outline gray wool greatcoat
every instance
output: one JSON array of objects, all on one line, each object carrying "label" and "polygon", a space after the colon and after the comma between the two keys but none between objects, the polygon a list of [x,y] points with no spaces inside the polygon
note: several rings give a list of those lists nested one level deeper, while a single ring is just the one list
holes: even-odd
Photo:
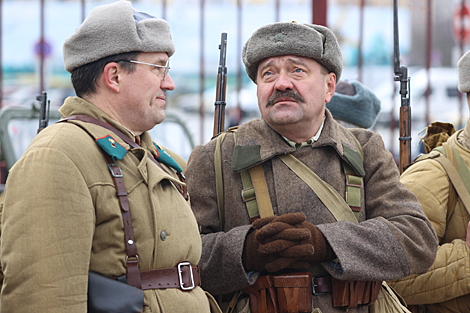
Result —
[{"label": "gray wool greatcoat", "polygon": [[[433,263],[437,248],[436,235],[416,196],[399,182],[399,171],[391,155],[385,148],[380,135],[364,129],[350,129],[351,133],[335,121],[327,109],[325,123],[318,141],[297,150],[289,145],[264,120],[256,119],[240,126],[237,131],[235,155],[233,135],[229,132],[222,145],[222,155],[225,208],[225,228],[221,229],[217,208],[214,162],[215,140],[195,148],[189,160],[186,175],[193,210],[201,230],[203,249],[200,263],[203,288],[215,295],[223,295],[248,286],[256,281],[259,273],[246,273],[242,263],[242,254],[245,238],[250,228],[249,216],[241,197],[242,184],[239,172],[262,162],[275,215],[304,211],[307,220],[318,227],[338,257],[341,269],[335,269],[330,262],[312,263],[309,270],[316,276],[329,274],[341,280],[388,280],[426,272]],[[322,179],[331,185],[344,199],[345,193],[345,177],[340,158],[360,169],[360,156],[350,161],[344,156],[344,148],[358,151],[352,132],[362,146],[364,157],[364,187],[361,192],[361,210],[358,224],[343,221],[337,222],[313,191],[276,156],[287,153],[291,153],[309,167]],[[344,311],[332,307],[331,293],[314,296],[314,307],[320,308],[323,313]],[[367,312],[369,308],[362,308],[348,312]]]}]

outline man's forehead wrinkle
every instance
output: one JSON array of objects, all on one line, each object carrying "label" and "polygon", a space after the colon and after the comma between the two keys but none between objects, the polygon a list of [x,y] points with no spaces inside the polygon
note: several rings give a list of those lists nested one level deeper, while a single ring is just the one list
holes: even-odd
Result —
[{"label": "man's forehead wrinkle", "polygon": [[276,56],[278,57],[274,57],[270,58],[263,63],[260,67],[262,69],[263,69],[272,65],[277,62],[276,61],[276,60],[283,59],[285,59],[285,62],[289,64],[293,64],[306,65],[306,63],[302,58],[294,56],[287,56],[281,57],[283,56]]}]

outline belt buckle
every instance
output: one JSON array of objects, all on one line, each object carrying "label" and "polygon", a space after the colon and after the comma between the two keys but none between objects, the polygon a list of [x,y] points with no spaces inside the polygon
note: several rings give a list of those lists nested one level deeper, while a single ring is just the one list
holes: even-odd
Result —
[{"label": "belt buckle", "polygon": [[[122,171],[118,165],[114,163],[110,163],[109,165],[108,163],[108,167],[110,171],[112,176],[116,178],[120,178],[123,177]],[[116,172],[114,172],[113,168],[116,169]]]},{"label": "belt buckle", "polygon": [[312,291],[313,295],[321,295],[325,293],[317,293],[315,290],[315,286],[319,286],[317,285],[316,285],[314,281],[315,279],[314,275],[312,278],[312,283],[311,281],[312,287]]},{"label": "belt buckle", "polygon": [[[186,291],[187,290],[191,290],[195,288],[194,278],[190,262],[181,262],[177,264],[178,277],[180,286],[181,289]],[[190,275],[191,281],[191,286],[187,287],[184,286],[184,284],[182,274],[182,267],[184,266],[188,266],[189,268]]]}]

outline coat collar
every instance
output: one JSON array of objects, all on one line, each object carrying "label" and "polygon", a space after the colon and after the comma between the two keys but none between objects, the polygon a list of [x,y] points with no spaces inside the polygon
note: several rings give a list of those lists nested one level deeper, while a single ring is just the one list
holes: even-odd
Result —
[{"label": "coat collar", "polygon": [[[145,132],[136,137],[126,128],[112,119],[106,114],[94,105],[79,97],[68,97],[59,109],[59,111],[64,118],[71,115],[87,115],[103,121],[114,127],[126,135],[143,148],[151,152],[155,158],[158,158],[159,153],[149,133]],[[93,128],[92,135],[97,142],[100,139],[105,139],[106,143],[119,144],[121,146],[125,147],[126,153],[131,147],[120,138],[107,129],[89,124],[84,127]],[[111,142],[115,140],[115,143]]]},{"label": "coat collar", "polygon": [[[292,147],[275,131],[262,119],[255,119],[239,127],[236,136],[236,142],[232,158],[232,169],[235,171],[241,171],[262,163],[278,155],[296,152],[296,149]],[[363,176],[364,170],[360,153],[353,135],[345,128],[336,122],[329,111],[325,109],[325,124],[321,134],[318,140],[310,145],[300,149],[314,149],[329,146],[333,147],[337,154],[345,161],[354,168],[357,174]]]}]

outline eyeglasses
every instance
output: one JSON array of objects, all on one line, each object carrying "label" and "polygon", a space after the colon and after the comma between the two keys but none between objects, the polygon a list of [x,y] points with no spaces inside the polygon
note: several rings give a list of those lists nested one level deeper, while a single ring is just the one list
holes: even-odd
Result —
[{"label": "eyeglasses", "polygon": [[168,58],[167,65],[165,66],[148,63],[137,61],[132,60],[128,60],[124,59],[125,60],[114,61],[117,62],[122,62],[120,61],[133,63],[147,65],[159,68],[163,68],[164,69],[162,73],[163,80],[165,80],[165,78],[169,72],[170,68],[169,63],[170,62]]}]

